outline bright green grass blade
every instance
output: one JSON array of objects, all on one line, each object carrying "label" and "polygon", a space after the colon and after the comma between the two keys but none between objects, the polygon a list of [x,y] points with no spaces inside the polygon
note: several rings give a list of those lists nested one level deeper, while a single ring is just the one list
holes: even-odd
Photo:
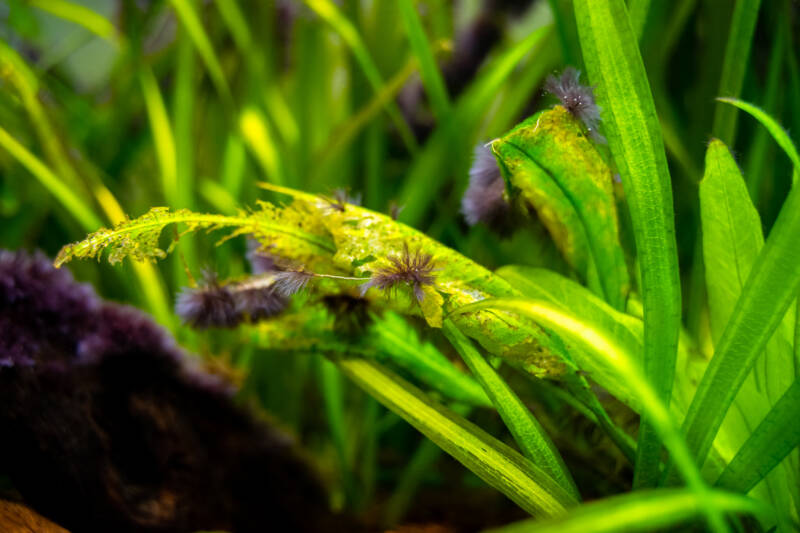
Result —
[{"label": "bright green grass blade", "polygon": [[407,174],[404,185],[398,196],[398,203],[405,207],[398,218],[411,226],[418,224],[436,200],[437,195],[431,193],[437,191],[452,173],[454,153],[466,162],[470,161],[472,144],[475,140],[471,136],[489,104],[520,61],[529,53],[533,52],[544,43],[552,31],[552,26],[545,26],[536,30],[501,54],[470,86],[458,100],[449,119],[437,127]]},{"label": "bright green grass blade", "polygon": [[[331,0],[305,0],[306,4],[312,9],[336,31],[351,50],[369,83],[376,94],[380,93],[384,83],[381,75],[369,51],[354,25],[345,17]],[[388,114],[397,128],[400,135],[409,152],[415,154],[418,148],[416,140],[407,123],[403,117],[397,105],[393,102],[387,102],[385,107]]]},{"label": "bright green grass blade", "polygon": [[717,480],[716,486],[746,494],[755,486],[790,453],[800,444],[800,425],[797,420],[800,409],[800,381],[795,381],[773,407],[764,419],[756,428]]},{"label": "bright green grass blade", "polygon": [[150,123],[156,157],[160,170],[164,196],[168,204],[172,207],[178,207],[177,160],[175,141],[167,111],[157,81],[150,68],[142,65],[139,75],[139,80]]},{"label": "bright green grass blade", "polygon": [[205,65],[211,79],[226,106],[232,107],[233,99],[223,69],[208,35],[203,27],[192,0],[171,0],[172,5],[178,17],[194,44]]},{"label": "bright green grass blade", "polygon": [[[532,319],[544,327],[553,331],[567,342],[577,345],[585,353],[593,354],[597,359],[606,359],[610,366],[629,386],[640,400],[643,412],[652,422],[656,435],[670,452],[680,470],[685,481],[698,497],[706,497],[708,490],[694,461],[678,427],[658,393],[645,376],[628,348],[602,330],[575,318],[556,305],[546,301],[520,298],[487,299],[486,300],[461,307],[450,315],[470,312],[482,309],[499,309],[515,312]],[[707,512],[714,531],[728,531],[721,515],[710,507]]]},{"label": "bright green grass blade", "polygon": [[410,46],[420,65],[420,75],[424,86],[429,97],[433,113],[438,120],[442,120],[450,113],[450,102],[441,73],[436,62],[429,42],[412,0],[398,0],[398,5],[408,37]]},{"label": "bright green grass blade", "polygon": [[[738,98],[741,93],[759,10],[761,0],[737,0],[734,10],[727,42],[722,72],[718,92],[718,96]],[[733,146],[735,138],[737,114],[736,110],[725,106],[717,106],[712,129],[713,134],[729,146]]]},{"label": "bright green grass blade", "polygon": [[413,386],[376,364],[362,359],[343,359],[335,361],[344,374],[389,409],[399,415],[491,486],[502,492],[526,511],[536,517],[564,515],[566,508],[576,505],[576,501],[542,470],[515,451],[498,441],[470,422],[435,402]]},{"label": "bright green grass blade", "polygon": [[770,116],[761,109],[749,103],[733,98],[718,98],[719,101],[730,104],[748,113],[758,120],[768,131],[790,159],[793,166],[793,174],[792,179],[795,184],[800,178],[800,155],[788,134],[780,125],[777,121]]},{"label": "bright green grass blade", "polygon": [[700,463],[704,462],[716,434],[729,408],[757,358],[779,325],[800,287],[800,248],[797,244],[797,236],[800,232],[800,188],[794,187],[789,194],[762,250],[756,259],[732,314],[718,344],[714,355],[700,383],[684,423],[687,441],[692,453]]},{"label": "bright green grass blade", "polygon": [[395,313],[385,312],[381,318],[373,317],[374,324],[370,331],[369,346],[378,352],[377,357],[388,360],[407,371],[417,379],[442,393],[447,399],[473,406],[491,407],[492,403],[480,385],[469,375],[458,370],[433,344],[420,341],[416,331],[404,319]]},{"label": "bright green grass blade", "polygon": [[443,324],[443,332],[467,365],[474,376],[481,384],[520,448],[526,457],[541,468],[564,488],[574,498],[579,501],[580,495],[569,471],[549,436],[530,411],[497,372],[484,358],[467,337],[462,334],[449,319]]},{"label": "bright green grass blade", "polygon": [[[575,0],[574,4],[580,39],[590,80],[595,85],[610,149],[620,172],[630,211],[641,273],[644,314],[644,372],[662,403],[669,404],[674,377],[681,309],[681,300],[670,177],[658,120],[644,67],[623,0]],[[661,448],[649,417],[644,415],[641,422],[634,481],[635,486],[653,486],[658,480]]]},{"label": "bright green grass blade", "polygon": [[271,182],[278,184],[284,184],[286,180],[281,151],[276,141],[266,118],[258,108],[253,106],[244,109],[239,118],[239,126],[242,136],[264,173]]},{"label": "bright green grass blade", "polygon": [[489,533],[628,533],[672,530],[684,523],[701,515],[708,504],[724,512],[767,515],[768,511],[759,503],[742,495],[719,491],[710,491],[704,499],[689,491],[674,489],[660,489],[656,490],[638,491],[593,502],[578,507],[564,517],[545,521],[527,520],[489,531]]},{"label": "bright green grass blade", "polygon": [[92,231],[102,225],[101,221],[87,203],[75,193],[73,189],[66,184],[57,176],[38,158],[17,141],[4,129],[0,126],[0,145],[32,174],[64,207],[81,225],[87,231]]}]

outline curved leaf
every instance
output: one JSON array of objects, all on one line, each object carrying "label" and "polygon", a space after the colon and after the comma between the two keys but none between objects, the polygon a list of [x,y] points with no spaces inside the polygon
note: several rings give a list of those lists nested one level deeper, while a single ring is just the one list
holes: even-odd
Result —
[{"label": "curved leaf", "polygon": [[525,456],[542,469],[555,480],[570,494],[577,500],[580,500],[580,494],[564,462],[550,438],[528,408],[523,404],[515,393],[463,334],[448,319],[444,324],[443,331],[488,395]]},{"label": "curved leaf", "polygon": [[499,490],[528,512],[537,517],[554,516],[565,513],[566,508],[575,505],[576,501],[548,475],[518,453],[489,435],[475,425],[435,402],[411,385],[374,363],[359,359],[336,360],[338,367],[359,386],[389,409],[399,415],[491,486]]}]

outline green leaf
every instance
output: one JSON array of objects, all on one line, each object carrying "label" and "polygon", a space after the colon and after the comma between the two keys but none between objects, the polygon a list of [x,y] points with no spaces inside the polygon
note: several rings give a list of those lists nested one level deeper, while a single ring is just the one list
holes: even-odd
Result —
[{"label": "green leaf", "polygon": [[[750,199],[747,188],[737,165],[726,146],[714,138],[707,149],[705,175],[700,185],[703,245],[712,340],[717,343],[733,311],[749,273],[764,243],[760,218]],[[767,413],[772,405],[793,381],[792,347],[788,328],[779,328],[756,363],[753,373],[745,380],[734,402],[735,408],[729,411],[715,441],[715,448],[724,462],[728,462],[754,428]],[[770,477],[767,498],[772,497],[776,507],[785,508],[791,504],[787,493],[777,480]],[[790,485],[796,484],[796,476],[788,463],[783,473]]]},{"label": "green leaf", "polygon": [[[717,94],[724,97],[736,97],[740,95],[744,79],[759,10],[761,0],[737,0],[731,21],[731,25],[726,46],[725,55],[719,88]],[[733,145],[735,138],[737,114],[736,110],[723,106],[718,106],[715,113],[712,132],[724,142],[729,145]]]},{"label": "green leaf", "polygon": [[359,359],[343,359],[335,361],[344,374],[389,409],[400,416],[491,486],[502,492],[521,507],[535,517],[563,515],[567,507],[575,505],[576,501],[547,474],[517,452],[492,437],[475,425],[429,398],[424,393],[375,363]]},{"label": "green leaf", "polygon": [[782,320],[800,287],[800,248],[797,244],[797,236],[800,232],[800,188],[794,187],[789,194],[764,246],[755,261],[732,314],[718,343],[713,357],[701,381],[684,423],[688,445],[699,463],[703,463],[728,410],[756,360]]},{"label": "green leaf", "polygon": [[580,494],[564,462],[550,438],[531,412],[491,365],[483,357],[467,338],[455,327],[451,321],[447,320],[444,325],[443,332],[487,393],[524,455],[556,481],[576,500],[580,500]]},{"label": "green leaf", "polygon": [[[668,404],[673,384],[681,315],[681,301],[670,178],[660,128],[642,59],[623,0],[574,0],[574,6],[583,54],[590,80],[596,87],[596,93],[610,150],[620,173],[630,211],[641,274],[644,311],[644,372],[661,401]],[[635,477],[635,486],[653,486],[659,477],[660,448],[649,417],[645,416],[641,422]]]},{"label": "green leaf", "polygon": [[521,200],[534,208],[568,262],[579,272],[583,279],[588,279],[591,260],[587,253],[589,249],[607,301],[617,309],[623,308],[628,288],[628,272],[619,238],[616,205],[612,186],[613,174],[587,136],[584,126],[561,106],[556,106],[553,110],[542,112],[529,118],[502,137],[492,142],[491,147],[512,190],[518,190]]},{"label": "green leaf", "polygon": [[[795,381],[755,429],[717,480],[716,486],[738,492],[747,493],[763,479],[791,453],[800,443],[800,426],[797,422],[798,413],[800,413],[800,381]],[[796,491],[796,486],[791,488]]]},{"label": "green leaf", "polygon": [[545,521],[527,520],[489,531],[488,533],[626,533],[671,530],[702,514],[706,506],[713,506],[718,510],[733,513],[759,514],[764,515],[769,514],[760,503],[741,495],[718,491],[712,491],[704,499],[689,491],[676,489],[657,489],[659,490],[638,491],[585,504],[573,510],[566,516]]}]

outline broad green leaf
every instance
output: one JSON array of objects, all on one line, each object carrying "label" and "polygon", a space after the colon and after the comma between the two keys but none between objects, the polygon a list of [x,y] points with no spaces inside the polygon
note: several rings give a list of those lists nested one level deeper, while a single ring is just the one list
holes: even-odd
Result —
[{"label": "broad green leaf", "polygon": [[341,370],[359,386],[389,409],[399,415],[491,486],[502,492],[522,508],[536,517],[557,516],[565,513],[566,509],[578,503],[556,481],[517,452],[490,436],[478,427],[439,404],[414,387],[375,363],[359,359],[341,359],[335,361]]},{"label": "broad green leaf", "polygon": [[[620,173],[630,211],[640,268],[644,311],[644,372],[661,401],[668,404],[673,384],[681,315],[681,299],[670,178],[659,124],[636,37],[633,32],[623,0],[574,0],[574,7],[583,54],[591,83],[596,86],[596,93],[610,150]],[[660,447],[648,415],[641,422],[635,478],[636,486],[653,486],[659,477]]]},{"label": "broad green leaf", "polygon": [[673,489],[660,489],[656,490],[638,491],[589,503],[572,510],[564,517],[543,521],[528,520],[492,530],[486,533],[626,533],[671,530],[701,515],[706,507],[710,505],[721,511],[732,513],[741,513],[767,515],[768,511],[757,502],[742,495],[719,491],[710,492],[705,498],[698,497],[695,493],[685,490]]},{"label": "broad green leaf", "polygon": [[[764,243],[760,218],[750,199],[747,188],[737,165],[726,146],[714,138],[707,149],[705,174],[700,186],[700,203],[702,219],[703,248],[712,338],[716,344],[731,315],[749,273]],[[784,329],[780,327],[757,362],[752,374],[745,380],[734,402],[735,407],[728,412],[715,442],[715,448],[723,462],[730,461],[750,433],[793,380],[792,348]],[[768,489],[777,507],[786,508],[792,503],[780,479],[770,476]],[[776,475],[785,477],[789,487],[796,485],[796,476],[787,462],[785,471]]]},{"label": "broad green leaf", "polygon": [[[755,429],[717,480],[716,486],[738,492],[747,493],[763,479],[793,451],[800,443],[800,425],[797,420],[800,409],[800,381],[795,381]],[[796,486],[789,489],[796,490]]]},{"label": "broad green leaf", "polygon": [[[759,215],[751,200],[739,169],[728,149],[720,140],[711,140],[706,157],[706,171],[700,186],[700,201],[703,236],[703,250],[707,281],[712,339],[717,343],[731,315],[752,267],[764,244],[761,222]],[[791,351],[790,333],[781,328],[769,344],[754,373],[756,388],[764,387],[767,397],[772,401],[776,400],[793,380],[791,359],[783,356]]]},{"label": "broad green leaf", "polygon": [[[679,429],[669,412],[665,404],[643,374],[633,355],[624,346],[591,325],[582,322],[563,310],[558,306],[547,301],[521,298],[486,300],[457,309],[453,314],[466,313],[479,309],[494,308],[512,311],[528,317],[558,334],[567,342],[577,344],[584,352],[594,354],[596,358],[608,360],[621,378],[627,380],[632,390],[640,399],[643,413],[647,414],[652,421],[656,435],[670,452],[680,470],[685,481],[698,497],[706,497],[708,490],[699,471],[691,456]],[[714,509],[708,509],[709,519],[713,521],[715,530],[722,531],[726,530],[722,517]]]},{"label": "broad green leaf", "polygon": [[564,462],[550,438],[531,412],[509,386],[466,337],[455,327],[451,321],[447,320],[444,325],[443,332],[484,389],[525,456],[554,479],[576,500],[580,500],[580,494]]},{"label": "broad green leaf", "polygon": [[588,138],[582,124],[561,106],[556,106],[553,110],[542,112],[531,117],[491,144],[491,148],[498,160],[504,176],[512,191],[518,190],[522,201],[534,209],[566,259],[585,280],[589,278],[590,263],[596,268],[605,297],[615,308],[622,309],[628,288],[628,275],[623,252],[620,244],[615,200],[612,185],[612,172]]},{"label": "broad green leaf", "polygon": [[[743,84],[761,0],[736,0],[726,47],[723,67],[717,94],[724,97],[739,97]],[[715,113],[712,133],[728,145],[733,145],[735,138],[737,114],[736,110],[723,106],[718,106]]]},{"label": "broad green leaf", "polygon": [[701,381],[684,423],[688,445],[699,463],[703,463],[728,410],[754,364],[785,315],[800,286],[800,248],[797,244],[797,236],[800,232],[800,189],[794,187],[789,194],[762,250],[758,255],[748,276],[734,310],[718,343],[713,357]]}]

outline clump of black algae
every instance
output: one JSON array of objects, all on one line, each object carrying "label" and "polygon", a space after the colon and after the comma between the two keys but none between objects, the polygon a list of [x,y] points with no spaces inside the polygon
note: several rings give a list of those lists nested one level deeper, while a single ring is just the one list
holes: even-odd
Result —
[{"label": "clump of black algae", "polygon": [[192,359],[179,349],[170,335],[137,309],[102,301],[89,286],[76,283],[68,271],[54,269],[44,255],[0,251],[0,472],[7,474],[28,505],[74,532],[186,532],[198,530],[224,530],[234,532],[290,531],[355,531],[351,524],[329,512],[325,493],[311,469],[297,455],[291,440],[232,403],[230,387],[191,364]]}]

